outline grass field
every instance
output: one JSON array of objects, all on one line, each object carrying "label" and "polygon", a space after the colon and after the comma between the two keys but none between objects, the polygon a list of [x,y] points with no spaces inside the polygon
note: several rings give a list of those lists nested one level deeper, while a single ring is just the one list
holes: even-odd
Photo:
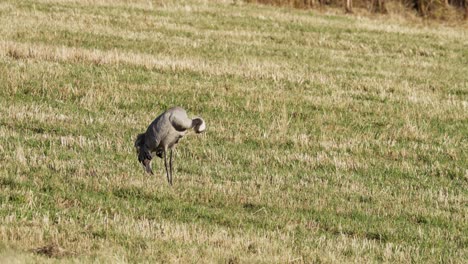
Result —
[{"label": "grass field", "polygon": [[[59,0],[18,1],[5,0],[0,3],[0,262],[109,262],[253,263],[432,262],[461,263],[468,258],[468,31],[466,26],[452,27],[408,23],[392,17],[365,18],[226,2],[197,1],[165,2],[110,0],[88,1]],[[153,161],[154,176],[147,176],[138,162],[132,142],[159,113],[174,105],[185,107],[191,115],[203,116],[209,127],[202,136],[191,133],[181,141],[176,151],[174,187],[167,185],[162,160]]]}]

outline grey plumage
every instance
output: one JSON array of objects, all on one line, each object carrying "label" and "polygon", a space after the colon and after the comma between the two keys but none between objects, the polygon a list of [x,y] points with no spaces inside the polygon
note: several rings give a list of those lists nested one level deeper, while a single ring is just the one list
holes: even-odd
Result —
[{"label": "grey plumage", "polygon": [[[145,133],[138,135],[136,139],[135,144],[138,154],[138,160],[145,168],[147,173],[153,174],[151,167],[152,153],[165,160],[164,161],[168,181],[172,186],[172,172],[173,168],[172,163],[172,150],[181,138],[186,134],[187,130],[193,128],[196,133],[201,133],[205,131],[206,126],[204,121],[201,117],[196,117],[192,119],[188,117],[186,111],[180,107],[173,107],[160,115],[150,124]],[[167,158],[166,154],[169,149],[170,151],[169,171],[167,165]]]}]

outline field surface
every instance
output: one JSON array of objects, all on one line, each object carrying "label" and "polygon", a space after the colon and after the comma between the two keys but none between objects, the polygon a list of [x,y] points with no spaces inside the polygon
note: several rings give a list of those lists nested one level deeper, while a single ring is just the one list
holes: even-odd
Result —
[{"label": "field surface", "polygon": [[[112,0],[82,1],[65,0],[15,1],[0,1],[0,263],[70,262],[295,263],[387,262],[392,263],[461,263],[468,258],[468,31],[466,27],[412,24],[390,17],[364,18],[227,2],[195,1],[165,2]],[[175,153],[174,187],[167,185],[162,160],[153,162],[154,176],[147,176],[138,162],[133,145],[134,140],[160,112],[174,105],[185,107],[189,114],[202,116],[209,126],[203,135],[189,134],[180,142]]]}]

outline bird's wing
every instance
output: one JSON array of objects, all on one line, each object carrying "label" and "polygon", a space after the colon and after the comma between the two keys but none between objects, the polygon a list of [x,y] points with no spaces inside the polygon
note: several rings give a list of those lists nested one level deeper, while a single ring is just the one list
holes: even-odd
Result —
[{"label": "bird's wing", "polygon": [[179,113],[173,113],[169,119],[173,127],[178,131],[184,131],[193,127],[192,120],[193,119],[191,119],[179,112]]}]

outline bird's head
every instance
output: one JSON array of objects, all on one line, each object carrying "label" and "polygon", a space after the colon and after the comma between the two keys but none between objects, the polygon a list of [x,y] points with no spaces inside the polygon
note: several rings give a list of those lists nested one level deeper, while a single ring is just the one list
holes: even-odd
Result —
[{"label": "bird's head", "polygon": [[195,117],[192,122],[193,122],[194,127],[194,131],[197,133],[201,133],[205,131],[206,129],[206,125],[205,121],[201,118],[199,117]]},{"label": "bird's head", "polygon": [[142,165],[145,169],[147,173],[152,174],[153,174],[153,172],[151,168],[151,163],[152,157],[149,151],[145,148],[137,148],[138,156],[138,160]]},{"label": "bird's head", "polygon": [[136,149],[139,162],[140,162],[145,169],[147,173],[152,174],[153,174],[151,167],[151,160],[152,158],[151,154],[147,148],[145,144],[145,138],[146,136],[144,132],[143,134],[139,134],[136,139],[134,145]]},{"label": "bird's head", "polygon": [[156,152],[156,154],[158,157],[162,159],[163,157],[163,152],[165,152],[161,149],[158,149]]},{"label": "bird's head", "polygon": [[147,173],[152,175],[154,174],[151,167],[151,160],[146,159],[141,162],[141,163]]}]

